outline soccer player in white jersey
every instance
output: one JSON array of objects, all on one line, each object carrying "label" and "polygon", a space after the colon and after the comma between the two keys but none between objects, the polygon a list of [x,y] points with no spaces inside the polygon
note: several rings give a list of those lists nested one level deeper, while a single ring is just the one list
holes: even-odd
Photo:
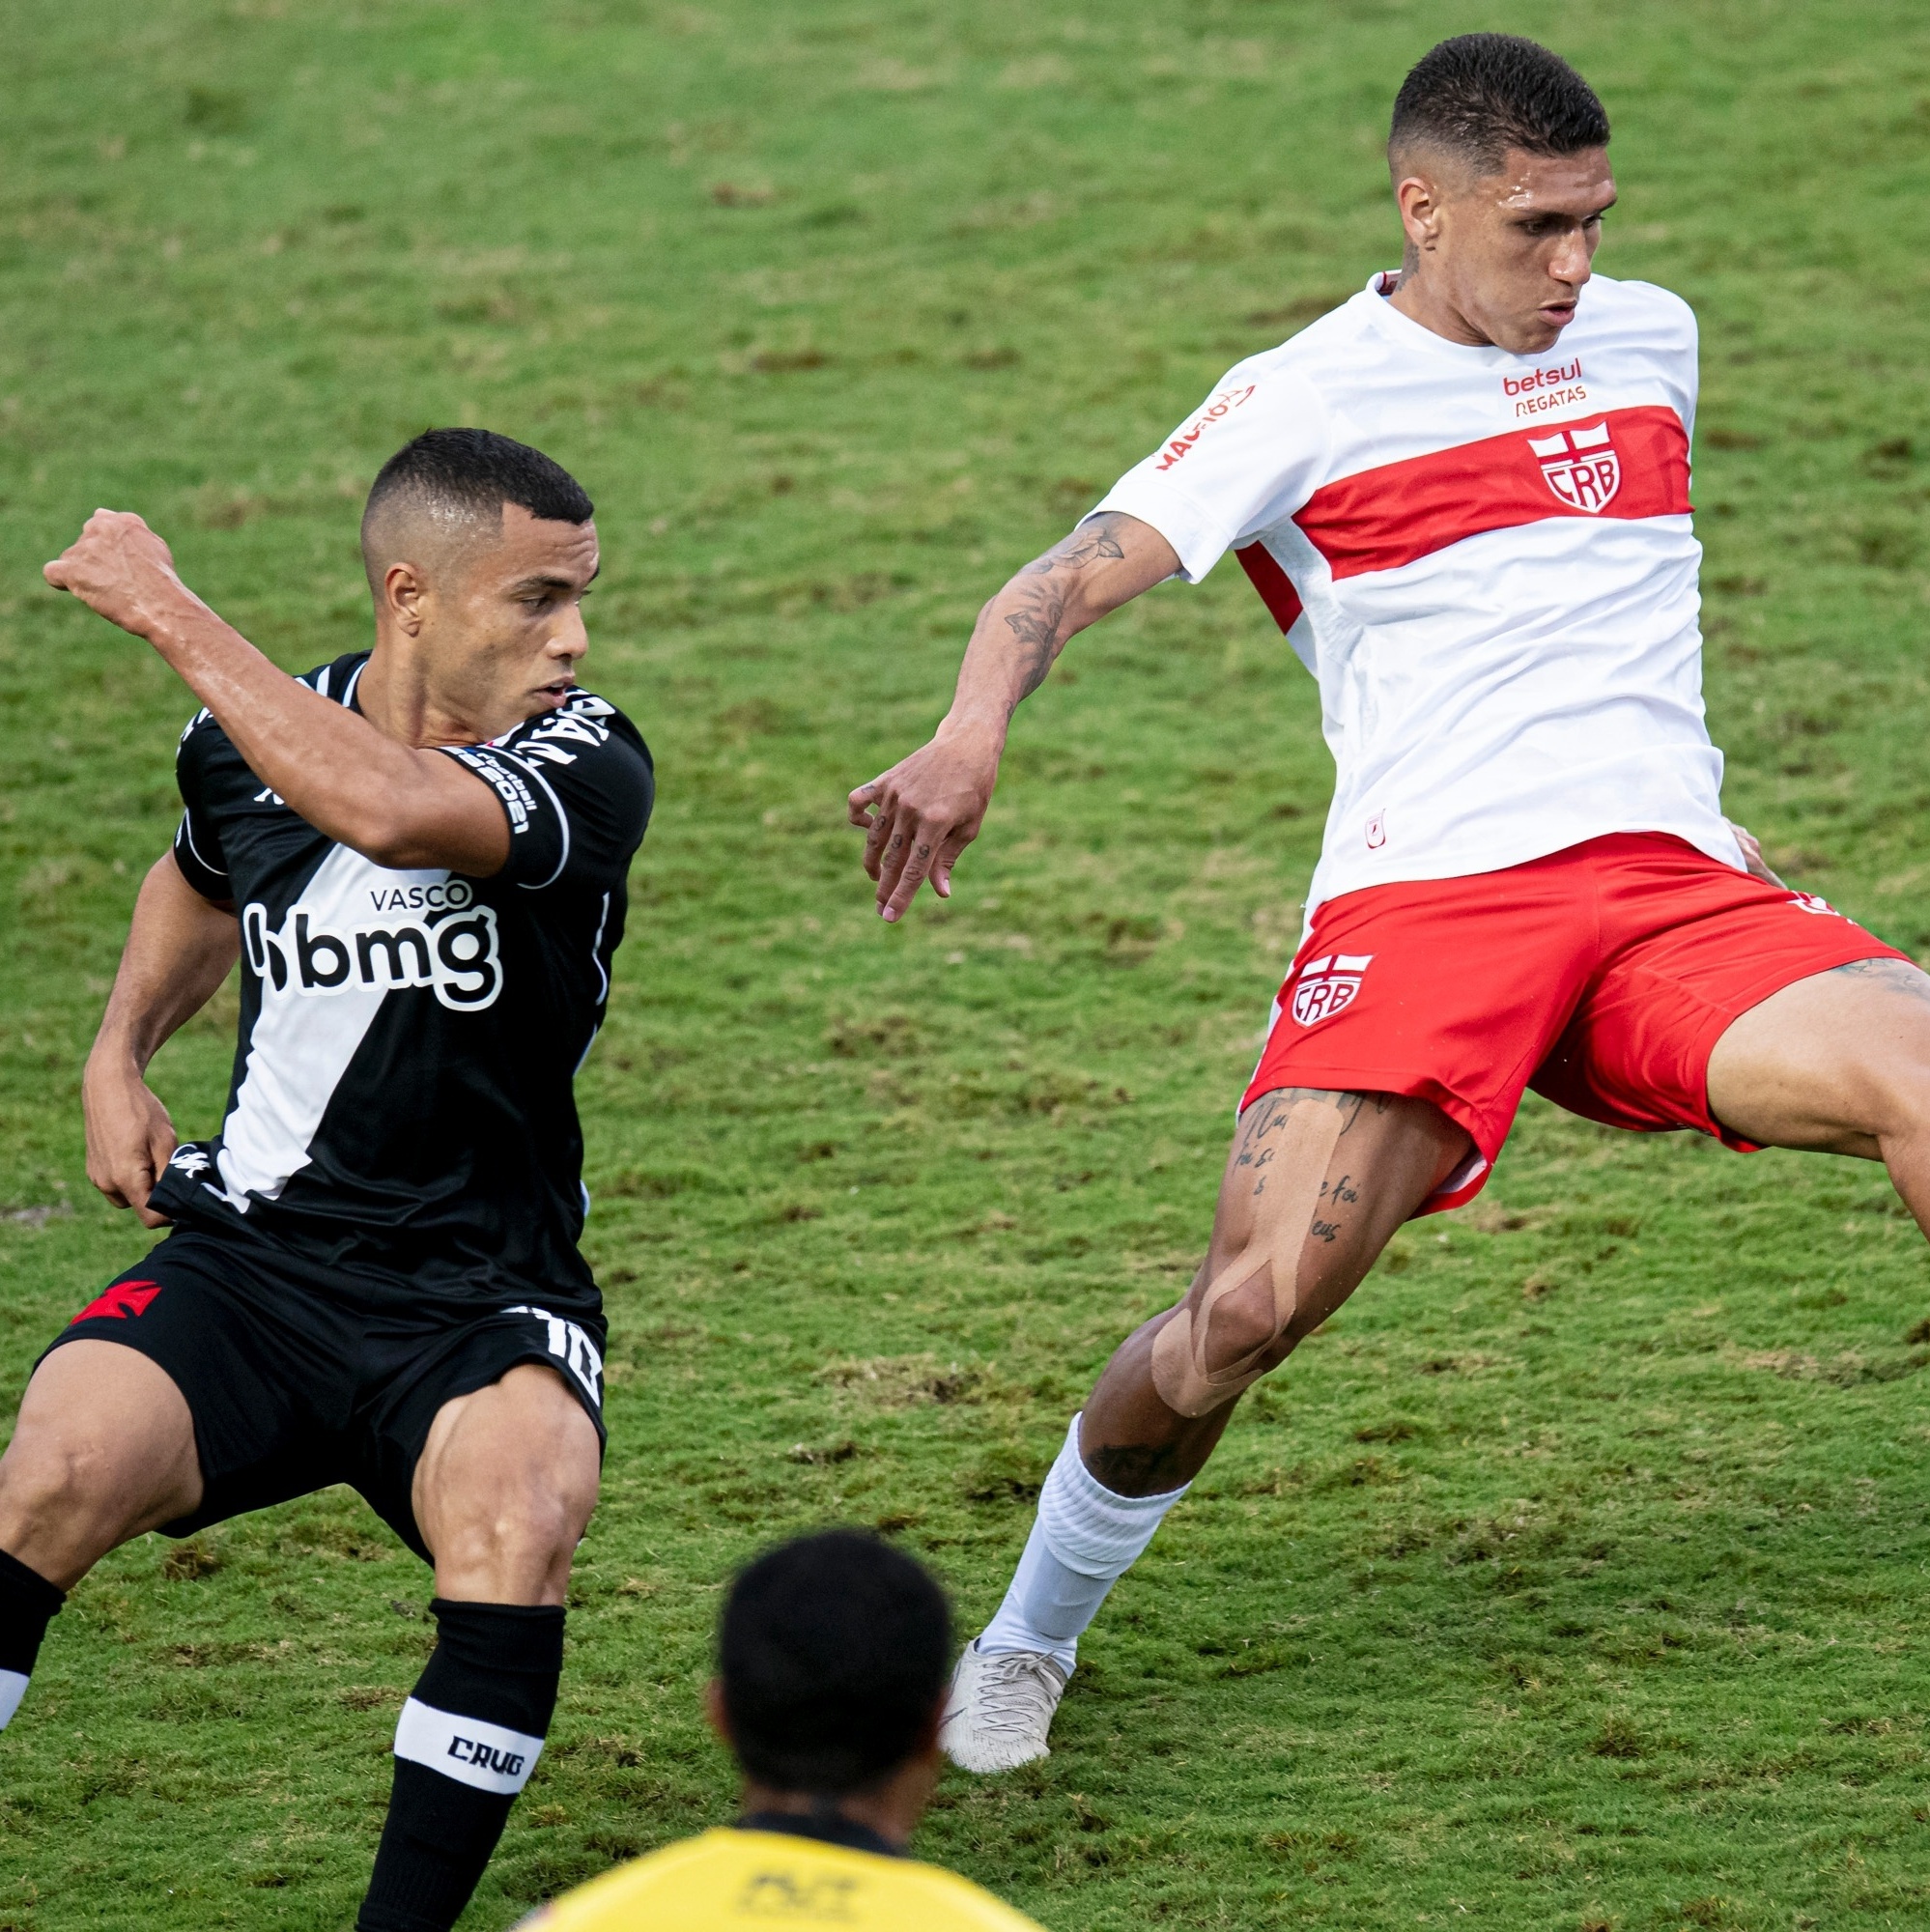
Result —
[{"label": "soccer player in white jersey", "polygon": [[1688,498],[1697,336],[1689,305],[1656,286],[1591,275],[1603,216],[1615,198],[1602,103],[1568,65],[1529,41],[1476,34],[1441,43],[1406,76],[1394,108],[1388,158],[1406,244],[1403,265],[1284,345],[1246,361],[1062,544],[1020,572],[980,612],[950,711],[930,743],[850,797],[884,918],[898,919],[926,878],[940,895],[989,804],[1009,715],[1078,630],[1169,577],[1196,582],[1231,549],[1318,683],[1337,781],[1304,935],[1241,1108],[1206,1258],[1183,1300],[1124,1340],[1066,1435],[1008,1594],[956,1670],[943,1742],[962,1766],[991,1772],[1039,1757],[1082,1632],[1211,1452],[1240,1394],[1340,1306],[1404,1220],[1468,1202],[1486,1180],[1526,1085],[1580,1115],[1636,1130],[1698,1128],[1740,1150],[1769,1145],[1881,1158],[1920,1224],[1930,1225],[1930,977],[1817,898],[1783,888],[1725,821],[1699,692],[1698,559]]}]

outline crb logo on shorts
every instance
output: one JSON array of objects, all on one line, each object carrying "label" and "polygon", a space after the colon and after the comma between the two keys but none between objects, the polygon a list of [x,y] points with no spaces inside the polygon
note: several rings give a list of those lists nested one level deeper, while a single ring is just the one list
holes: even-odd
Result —
[{"label": "crb logo on shorts", "polygon": [[341,931],[322,926],[298,903],[285,914],[279,930],[271,926],[267,909],[255,902],[244,908],[241,924],[249,961],[268,992],[321,996],[350,989],[430,987],[440,1004],[457,1010],[477,1010],[493,1005],[501,987],[496,910],[473,903],[472,888],[460,878],[440,884],[390,889],[375,895],[380,917]]},{"label": "crb logo on shorts", "polygon": [[1335,955],[1311,960],[1303,969],[1293,990],[1291,1006],[1291,1016],[1300,1026],[1310,1027],[1351,1005],[1374,955]]}]

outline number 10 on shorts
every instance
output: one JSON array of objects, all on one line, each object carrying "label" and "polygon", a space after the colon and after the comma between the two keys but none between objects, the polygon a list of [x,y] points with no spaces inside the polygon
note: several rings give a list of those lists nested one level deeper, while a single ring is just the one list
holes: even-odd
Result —
[{"label": "number 10 on shorts", "polygon": [[602,1398],[601,1385],[604,1369],[601,1353],[582,1328],[539,1307],[528,1305],[518,1305],[502,1311],[506,1314],[532,1317],[546,1327],[548,1353],[561,1362],[579,1381],[600,1410]]}]

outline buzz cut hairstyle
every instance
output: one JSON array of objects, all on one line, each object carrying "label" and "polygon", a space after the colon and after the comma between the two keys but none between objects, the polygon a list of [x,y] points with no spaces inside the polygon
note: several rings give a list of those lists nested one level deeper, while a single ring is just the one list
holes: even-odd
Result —
[{"label": "buzz cut hairstyle", "polygon": [[593,518],[594,504],[579,483],[552,458],[529,446],[482,428],[445,428],[427,431],[404,446],[383,466],[370,491],[361,523],[365,549],[380,511],[399,498],[411,499],[440,520],[468,525],[499,522],[502,506],[514,502],[540,520],[582,525]]},{"label": "buzz cut hairstyle", "polygon": [[747,1776],[778,1791],[836,1799],[879,1784],[914,1755],[925,1739],[947,1681],[951,1656],[951,1613],[943,1590],[915,1560],[867,1532],[831,1529],[780,1546],[754,1560],[737,1577],[723,1606],[719,1634],[719,1675],[733,1749]]},{"label": "buzz cut hairstyle", "polygon": [[1511,148],[1545,156],[1563,156],[1608,144],[1609,119],[1594,91],[1565,60],[1531,40],[1510,35],[1472,32],[1438,43],[1408,72],[1395,99],[1389,140],[1390,159],[1416,146],[1441,150],[1469,161],[1481,175],[1498,171]]}]

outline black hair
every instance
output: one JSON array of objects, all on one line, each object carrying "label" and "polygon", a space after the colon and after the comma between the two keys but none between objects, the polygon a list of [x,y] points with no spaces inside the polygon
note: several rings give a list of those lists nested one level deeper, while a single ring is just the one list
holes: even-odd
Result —
[{"label": "black hair", "polygon": [[363,520],[365,529],[377,507],[393,496],[408,494],[456,506],[481,517],[498,514],[505,503],[516,503],[538,519],[581,525],[592,519],[595,507],[580,484],[556,463],[536,449],[495,433],[475,428],[431,429],[408,443],[383,465],[371,489]]},{"label": "black hair", "polygon": [[1475,32],[1440,42],[1415,65],[1405,79],[1395,101],[1389,142],[1392,153],[1415,142],[1447,149],[1469,158],[1484,174],[1499,167],[1509,148],[1544,156],[1567,156],[1609,142],[1609,121],[1598,97],[1577,72],[1557,55],[1527,38]]},{"label": "black hair", "polygon": [[951,1617],[942,1589],[916,1561],[866,1532],[831,1529],[785,1544],[763,1554],[737,1576],[722,1610],[719,1643],[723,1699],[736,1755],[748,1776],[778,1790],[837,1797],[875,1784],[913,1755],[931,1722],[948,1677]]}]

